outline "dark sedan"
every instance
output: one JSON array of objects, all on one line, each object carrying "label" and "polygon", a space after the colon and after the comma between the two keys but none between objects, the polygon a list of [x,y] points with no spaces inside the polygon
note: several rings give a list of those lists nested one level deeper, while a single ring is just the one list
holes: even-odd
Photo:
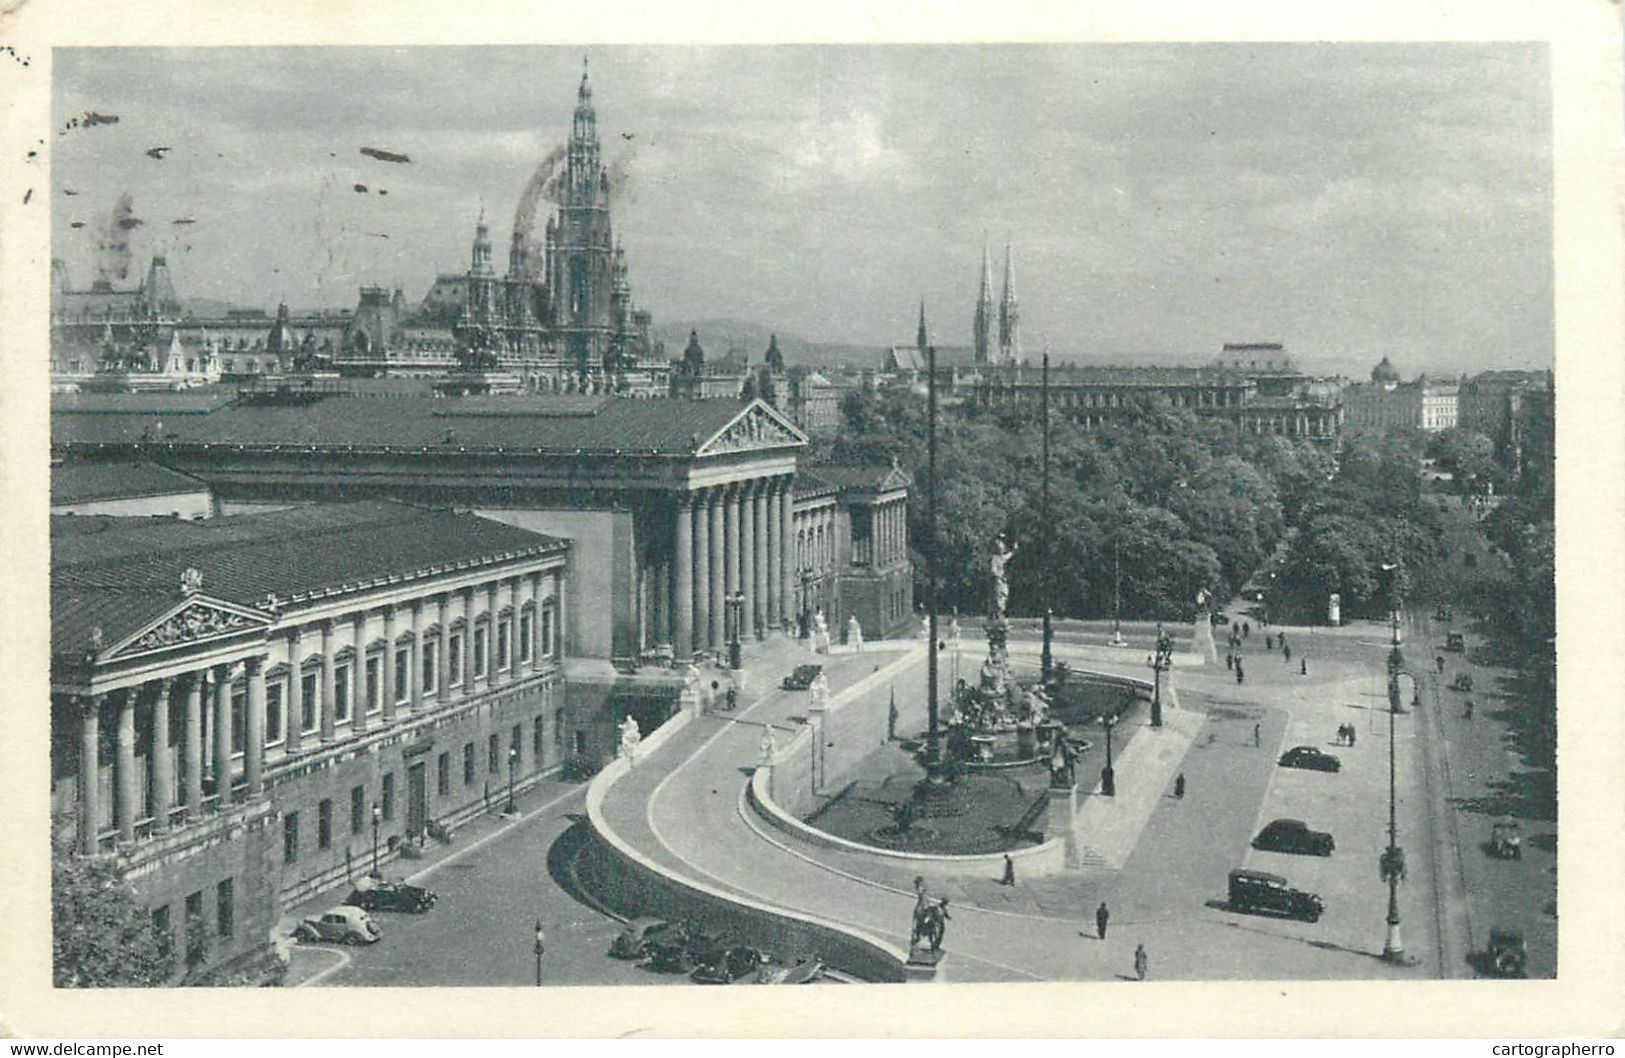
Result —
[{"label": "dark sedan", "polygon": [[792,673],[784,677],[781,683],[782,688],[786,690],[807,690],[822,671],[822,666],[814,664],[798,665]]},{"label": "dark sedan", "polygon": [[400,911],[419,914],[426,912],[435,906],[438,898],[431,890],[401,882],[380,879],[365,882],[354,890],[344,902],[349,905],[360,907],[368,911]]},{"label": "dark sedan", "polygon": [[1313,746],[1298,746],[1290,749],[1279,758],[1279,766],[1331,772],[1340,772],[1340,761],[1338,757],[1328,754]]},{"label": "dark sedan", "polygon": [[1331,834],[1312,830],[1301,820],[1289,819],[1276,819],[1262,829],[1252,843],[1253,848],[1266,851],[1323,856],[1331,856],[1336,844]]}]

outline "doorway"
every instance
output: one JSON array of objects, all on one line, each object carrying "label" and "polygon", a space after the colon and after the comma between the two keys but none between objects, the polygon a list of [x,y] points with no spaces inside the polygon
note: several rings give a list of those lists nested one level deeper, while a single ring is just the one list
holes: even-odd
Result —
[{"label": "doorway", "polygon": [[427,818],[427,799],[426,762],[421,761],[408,766],[408,795],[406,829],[408,835],[414,837],[424,834]]}]

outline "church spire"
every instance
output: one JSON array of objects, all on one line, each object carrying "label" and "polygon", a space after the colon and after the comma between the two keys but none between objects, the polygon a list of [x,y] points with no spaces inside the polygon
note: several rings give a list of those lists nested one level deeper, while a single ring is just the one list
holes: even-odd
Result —
[{"label": "church spire", "polygon": [[923,295],[920,301],[919,318],[916,341],[916,347],[922,354],[929,344],[928,332]]},{"label": "church spire", "polygon": [[1006,249],[1002,299],[999,308],[999,356],[1002,363],[1014,363],[1020,359],[1019,325],[1019,311],[1016,294],[1012,246],[1007,242]]},{"label": "church spire", "polygon": [[994,313],[990,258],[987,241],[984,235],[981,277],[974,322],[973,341],[975,363],[982,364],[990,363],[992,328]]}]

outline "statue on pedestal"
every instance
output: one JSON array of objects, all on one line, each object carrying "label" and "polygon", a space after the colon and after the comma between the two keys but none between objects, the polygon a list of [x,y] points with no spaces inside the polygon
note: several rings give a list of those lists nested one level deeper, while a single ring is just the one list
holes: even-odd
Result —
[{"label": "statue on pedestal", "polygon": [[1001,621],[1006,617],[1009,594],[1009,580],[1007,567],[1016,550],[1001,533],[993,542],[989,564],[992,581],[992,606],[990,612],[990,620]]},{"label": "statue on pedestal", "polygon": [[864,640],[861,625],[856,616],[852,615],[848,618],[846,629],[847,643],[855,651],[862,651]]},{"label": "statue on pedestal", "polygon": [[823,672],[819,672],[809,686],[810,707],[816,709],[827,708],[829,700],[829,686],[827,678]]},{"label": "statue on pedestal", "polygon": [[813,648],[816,653],[827,654],[830,649],[830,635],[827,621],[821,609],[815,613],[813,621]]},{"label": "statue on pedestal", "polygon": [[634,757],[641,740],[641,733],[637,721],[628,714],[619,726],[620,733],[618,755],[629,759]]},{"label": "statue on pedestal", "polygon": [[776,737],[774,728],[769,725],[764,727],[764,731],[760,745],[761,757],[759,766],[766,767],[771,766],[777,753]]}]

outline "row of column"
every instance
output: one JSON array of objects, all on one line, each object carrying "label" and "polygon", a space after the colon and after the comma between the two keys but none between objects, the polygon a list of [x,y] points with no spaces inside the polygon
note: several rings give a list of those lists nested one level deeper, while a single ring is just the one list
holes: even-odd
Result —
[{"label": "row of column", "polygon": [[906,505],[898,500],[875,505],[871,510],[871,531],[872,565],[883,566],[900,561],[907,553]]},{"label": "row of column", "polygon": [[722,650],[726,643],[726,615],[729,597],[741,597],[742,634],[762,634],[789,620],[792,567],[789,547],[793,501],[791,477],[776,477],[701,489],[678,498],[673,513],[669,630],[677,659],[687,659],[694,651]]},{"label": "row of column", "polygon": [[[114,822],[120,842],[133,842],[143,800],[136,755],[137,704],[150,686],[154,692],[147,716],[150,752],[148,774],[154,833],[168,830],[173,808],[184,807],[187,821],[203,812],[204,732],[212,739],[211,778],[219,807],[232,802],[233,661],[124,688],[116,717],[113,800]],[[532,603],[540,598],[541,571],[457,590],[464,595],[465,615],[473,615],[476,600],[484,600],[489,618],[482,681],[486,690],[532,675],[557,643],[561,610],[551,609],[552,627],[542,630],[542,606],[533,607],[528,655],[519,649],[522,580]],[[307,636],[320,636],[318,742],[326,746],[337,739],[335,619],[287,631],[288,678],[284,698],[283,744],[287,755],[303,750],[303,642]],[[97,851],[100,814],[100,729],[105,693],[79,697],[79,796],[76,839],[82,853]],[[424,615],[431,607],[441,633],[434,640],[435,695],[441,704],[452,701],[447,660],[449,593],[406,604],[410,630],[407,707],[422,710],[424,693]],[[266,739],[266,653],[241,658],[244,680],[243,779],[246,798],[263,793]],[[381,662],[382,724],[397,719],[395,658],[402,606],[382,606],[386,646]],[[352,734],[368,730],[367,704],[354,690],[364,685],[365,652],[358,649],[349,673]],[[181,751],[182,779],[175,804],[176,781],[168,751],[171,715],[179,688],[184,717]],[[497,616],[503,600],[513,609],[507,673],[498,671]],[[465,628],[459,701],[475,693],[472,619]],[[368,609],[349,616],[359,644]]]}]

